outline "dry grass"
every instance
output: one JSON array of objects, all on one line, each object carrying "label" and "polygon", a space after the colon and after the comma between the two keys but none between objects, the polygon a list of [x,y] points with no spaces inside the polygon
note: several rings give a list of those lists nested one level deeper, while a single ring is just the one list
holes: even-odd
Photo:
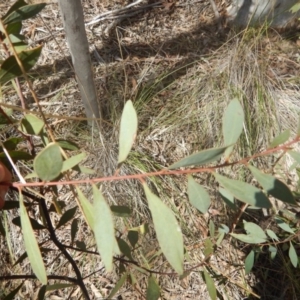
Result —
[{"label": "dry grass", "polygon": [[[218,24],[213,21],[213,13],[208,1],[177,1],[174,11],[161,7],[146,11],[134,17],[122,21],[106,35],[105,30],[111,21],[104,21],[87,29],[93,60],[100,102],[106,112],[103,132],[90,132],[82,121],[84,114],[67,50],[57,5],[50,3],[38,19],[27,21],[24,32],[28,37],[30,45],[44,44],[42,55],[38,65],[31,74],[34,85],[56,137],[76,141],[88,155],[85,165],[95,170],[97,176],[110,176],[115,172],[118,146],[118,124],[124,101],[132,99],[137,110],[139,119],[139,135],[135,146],[126,163],[121,170],[121,175],[158,170],[181,158],[198,150],[222,145],[221,122],[224,109],[232,98],[238,97],[242,103],[246,114],[245,129],[237,148],[236,157],[250,155],[265,148],[273,137],[286,128],[290,128],[295,131],[300,109],[298,47],[294,40],[289,40],[273,31],[266,32],[249,30],[239,33],[225,29],[218,32]],[[235,213],[225,206],[218,193],[216,185],[209,175],[198,176],[199,182],[205,185],[214,200],[209,214],[202,216],[188,204],[186,193],[186,183],[184,178],[150,178],[149,185],[175,212],[181,224],[189,257],[185,264],[186,269],[203,262],[205,242],[209,236],[208,224],[211,219],[217,226],[222,223],[230,226]],[[258,283],[263,276],[245,275],[242,263],[249,248],[241,249],[239,244],[225,240],[212,257],[206,267],[215,275],[216,286],[223,299],[254,299],[256,294],[266,295],[262,299],[271,299],[266,291],[275,281]],[[127,205],[133,208],[134,215],[125,221],[117,219],[117,227],[122,233],[129,228],[150,222],[148,208],[139,184],[132,181],[103,184],[103,192],[110,204]],[[208,294],[199,269],[181,281],[175,276],[157,276],[162,289],[162,299],[208,299]],[[10,212],[3,215],[9,226],[9,237],[0,246],[2,273],[30,273],[30,267],[26,260],[12,269],[11,265],[24,251],[20,229],[10,224],[15,215]],[[165,272],[173,271],[160,255],[156,256],[158,248],[151,225],[150,233],[142,237],[141,248],[137,251],[135,259],[146,266]],[[107,274],[102,270],[85,280],[93,299],[108,295],[118,279],[117,273]],[[146,288],[147,276],[131,269],[138,280],[134,288],[127,283],[118,294],[120,299],[142,299]],[[125,3],[118,2],[85,0],[83,4],[87,21],[104,11],[119,8]],[[84,276],[103,267],[99,257],[70,250]],[[74,277],[73,270],[61,256],[52,263],[58,252],[52,251],[45,256],[51,272]],[[93,239],[82,217],[78,213],[79,227],[76,240],[83,241],[90,249],[95,250]],[[39,283],[27,281],[16,299],[33,299]],[[10,87],[2,90],[2,103],[18,106],[19,102],[14,90]],[[60,192],[61,198],[69,208],[74,206],[73,193],[63,188]],[[70,224],[59,231],[59,239],[66,244],[70,242]],[[63,290],[49,294],[47,299],[67,299],[70,290]],[[18,285],[20,281],[0,283],[0,293],[5,292]],[[250,179],[240,169],[225,171],[229,176]],[[24,83],[22,88],[28,101],[28,108],[32,111],[36,109]],[[76,289],[71,299],[79,299],[80,291]],[[90,187],[86,185],[83,189],[86,195],[90,195]],[[261,160],[260,165],[265,167],[269,161]],[[58,216],[53,214],[53,222],[58,222]],[[44,240],[48,237],[40,234],[39,241]],[[296,297],[290,290],[285,295]],[[289,161],[281,164],[288,169]],[[44,246],[54,248],[48,241]],[[19,166],[27,173],[27,166]],[[297,283],[290,284],[297,291]],[[266,274],[261,269],[255,274]],[[287,277],[290,272],[285,264]],[[37,218],[38,212],[30,212]],[[12,248],[8,254],[7,246]]]}]

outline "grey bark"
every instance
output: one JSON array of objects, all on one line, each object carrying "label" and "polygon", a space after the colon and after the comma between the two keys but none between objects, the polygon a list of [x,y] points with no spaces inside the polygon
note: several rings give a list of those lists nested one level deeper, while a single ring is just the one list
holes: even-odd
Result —
[{"label": "grey bark", "polygon": [[[74,67],[81,96],[85,109],[87,118],[101,118],[100,108],[98,104],[93,72],[86,33],[85,29],[82,5],[80,0],[58,0],[63,22],[70,53],[71,53],[72,61]],[[94,122],[89,121],[89,125]]]},{"label": "grey bark", "polygon": [[290,25],[300,16],[299,12],[294,14],[289,11],[291,7],[300,0],[233,0],[231,6],[227,9],[228,17],[229,21],[233,24],[240,27],[245,27],[248,25],[252,26],[267,24],[273,27],[279,28],[283,28]]}]

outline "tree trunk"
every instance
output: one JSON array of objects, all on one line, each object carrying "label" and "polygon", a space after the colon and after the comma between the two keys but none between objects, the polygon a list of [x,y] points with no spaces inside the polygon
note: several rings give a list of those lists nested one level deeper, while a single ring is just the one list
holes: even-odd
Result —
[{"label": "tree trunk", "polygon": [[245,27],[248,25],[252,26],[259,25],[267,24],[273,27],[279,28],[283,28],[288,26],[292,24],[299,16],[299,12],[294,14],[289,11],[291,7],[300,0],[233,0],[231,5],[227,11],[229,21],[231,21],[233,25],[240,27]]},{"label": "tree trunk", "polygon": [[[71,55],[81,96],[85,109],[87,118],[100,118],[101,115],[98,103],[91,61],[86,33],[84,24],[84,20],[82,6],[80,0],[58,0],[68,45]],[[92,125],[92,119],[87,122]]]}]

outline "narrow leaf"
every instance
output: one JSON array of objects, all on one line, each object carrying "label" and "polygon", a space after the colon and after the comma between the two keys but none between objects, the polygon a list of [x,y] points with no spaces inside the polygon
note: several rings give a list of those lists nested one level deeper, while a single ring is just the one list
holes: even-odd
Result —
[{"label": "narrow leaf", "polygon": [[19,196],[20,204],[20,213],[22,229],[25,247],[31,266],[33,271],[42,284],[47,285],[47,277],[45,268],[39,247],[34,233],[25,207],[23,201],[23,196],[20,192]]},{"label": "narrow leaf", "polygon": [[148,279],[148,285],[146,295],[146,300],[158,300],[160,296],[160,288],[156,280],[153,276],[150,276]]},{"label": "narrow leaf", "polygon": [[25,133],[31,135],[39,135],[42,130],[44,126],[44,122],[39,118],[36,116],[32,114],[27,114],[22,120],[20,124],[20,130]]},{"label": "narrow leaf", "polygon": [[111,210],[114,215],[120,217],[130,217],[132,213],[132,210],[127,206],[116,206],[114,205],[110,207]]},{"label": "narrow leaf", "polygon": [[[41,230],[46,228],[41,224],[39,223],[34,219],[32,218],[29,218],[31,225],[34,230]],[[19,227],[21,227],[21,222],[20,217],[17,217],[12,220],[12,222],[13,224]]]},{"label": "narrow leaf", "polygon": [[76,206],[66,211],[61,217],[56,227],[56,229],[57,229],[64,225],[71,220],[74,216],[76,212],[77,208]]},{"label": "narrow leaf", "polygon": [[43,300],[45,299],[46,289],[47,286],[45,285],[43,285],[39,290],[37,297],[37,300]]},{"label": "narrow leaf", "polygon": [[71,141],[65,140],[56,140],[57,144],[62,148],[66,150],[78,150],[80,149],[77,144]]},{"label": "narrow leaf", "polygon": [[289,138],[290,136],[290,130],[288,130],[290,129],[286,130],[278,135],[278,136],[274,138],[272,142],[270,143],[269,148],[274,148],[281,144],[285,143]]},{"label": "narrow leaf", "polygon": [[248,167],[252,173],[255,178],[267,193],[280,200],[286,203],[296,205],[296,202],[292,193],[288,187],[282,182],[276,178],[268,174],[265,174],[256,168],[252,166],[248,166]]},{"label": "narrow leaf", "polygon": [[209,295],[212,300],[216,300],[217,298],[217,293],[215,285],[213,280],[205,269],[203,271],[206,284]]},{"label": "narrow leaf", "polygon": [[93,229],[94,225],[94,213],[93,206],[83,194],[81,190],[77,187],[76,186],[76,190],[78,195],[78,203],[80,207],[81,208],[86,221],[90,228]]},{"label": "narrow leaf", "polygon": [[[0,84],[3,84],[23,74],[21,70],[15,57],[14,56],[10,56],[1,64],[0,71]],[[27,50],[21,51],[18,55],[26,72],[30,70],[36,63],[41,53],[42,47],[43,46],[38,46],[38,47]]]},{"label": "narrow leaf", "polygon": [[265,239],[255,236],[243,234],[239,234],[231,233],[231,237],[232,236],[237,239],[245,243],[254,244],[258,244],[266,242],[266,239]]},{"label": "narrow leaf", "polygon": [[[242,107],[238,99],[233,99],[229,104],[225,111],[223,118],[222,127],[225,145],[231,145],[236,143],[241,134],[243,130],[244,116],[244,112]],[[225,153],[225,157],[228,158],[233,149],[233,146],[228,147],[228,148]]]},{"label": "narrow leaf", "polygon": [[248,234],[250,235],[259,237],[263,239],[267,239],[267,237],[265,233],[262,228],[258,225],[252,222],[249,222],[243,221],[244,225],[244,228],[247,233]]},{"label": "narrow leaf", "polygon": [[279,241],[279,239],[275,233],[275,232],[269,229],[266,229],[266,232],[270,238],[276,241]]},{"label": "narrow leaf", "polygon": [[23,281],[18,287],[13,290],[6,296],[2,299],[5,300],[14,300],[16,295],[17,295],[19,291],[23,285],[25,281]]},{"label": "narrow leaf", "polygon": [[245,272],[247,276],[251,271],[253,267],[254,263],[254,258],[255,254],[253,250],[251,250],[249,254],[247,256],[245,260]]},{"label": "narrow leaf", "polygon": [[108,299],[113,299],[114,296],[119,290],[123,285],[125,282],[128,275],[127,272],[122,275],[122,276],[116,284],[115,286],[111,291],[107,298]]},{"label": "narrow leaf", "polygon": [[214,173],[216,180],[236,198],[243,202],[250,204],[250,205],[262,208],[271,208],[272,206],[269,200],[263,192],[259,189],[247,183],[236,180],[230,179],[224,176]]},{"label": "narrow leaf", "polygon": [[120,238],[117,240],[119,248],[122,254],[123,254],[131,260],[133,260],[131,253],[131,249],[130,246],[122,239]]},{"label": "narrow leaf", "polygon": [[188,195],[190,203],[195,207],[202,213],[205,214],[208,210],[211,203],[210,197],[206,190],[200,185],[195,181],[191,175],[188,175]]},{"label": "narrow leaf", "polygon": [[127,235],[129,241],[132,247],[134,248],[138,241],[139,236],[137,231],[134,231],[130,230]]},{"label": "narrow leaf", "polygon": [[291,241],[290,242],[289,253],[289,257],[292,264],[295,268],[297,267],[298,263],[298,257],[294,247]]},{"label": "narrow leaf", "polygon": [[80,154],[73,156],[69,158],[64,161],[63,160],[63,164],[61,172],[64,172],[71,169],[80,163],[86,156],[86,154],[84,153],[80,153]]},{"label": "narrow leaf", "polygon": [[4,25],[18,22],[28,19],[34,16],[40,12],[46,5],[46,3],[39,3],[37,4],[27,5],[20,7],[17,9],[11,12],[8,16],[3,19],[3,23]]},{"label": "narrow leaf", "polygon": [[177,273],[182,274],[183,270],[184,251],[183,240],[181,230],[173,213],[158,197],[149,190],[149,189],[145,182],[143,185],[144,190],[149,206],[153,220],[155,230],[159,244],[167,260]]},{"label": "narrow leaf", "polygon": [[192,166],[192,165],[199,166],[201,165],[210,163],[219,159],[220,159],[223,154],[228,147],[228,146],[224,147],[218,148],[213,148],[205,150],[198,152],[186,157],[167,168],[170,169],[176,169],[178,168]]},{"label": "narrow leaf", "polygon": [[119,144],[119,150],[118,163],[125,161],[131,149],[136,137],[137,131],[137,127],[138,123],[137,116],[136,112],[134,108],[131,100],[129,100],[125,104],[121,119],[120,127]]},{"label": "narrow leaf", "polygon": [[95,185],[93,185],[93,194],[94,200],[93,204],[94,226],[94,232],[97,246],[106,269],[108,272],[112,271],[113,265],[113,259],[115,244],[116,243],[114,229],[114,224],[112,214],[109,206],[106,202],[104,198],[101,193]]},{"label": "narrow leaf", "polygon": [[299,165],[300,163],[300,153],[295,151],[290,151],[292,150],[288,151],[288,153]]},{"label": "narrow leaf", "polygon": [[60,174],[62,169],[63,163],[63,161],[60,148],[56,143],[51,143],[38,154],[34,160],[33,167],[34,165],[34,170],[41,180],[45,181],[50,181],[56,179]]},{"label": "narrow leaf", "polygon": [[11,5],[8,11],[6,13],[2,18],[3,20],[13,12],[20,8],[21,7],[27,5],[27,3],[23,0],[17,0],[17,2],[16,0],[12,6]]},{"label": "narrow leaf", "polygon": [[294,234],[294,230],[290,228],[290,226],[281,219],[277,217],[273,218],[275,219],[275,221],[280,228],[287,232]]},{"label": "narrow leaf", "polygon": [[234,197],[230,192],[223,188],[219,188],[219,192],[221,196],[221,197],[223,200],[229,207],[230,208],[234,210],[238,209],[237,208],[235,202]]},{"label": "narrow leaf", "polygon": [[71,246],[74,242],[74,241],[76,234],[78,230],[78,223],[77,219],[73,219],[71,226]]}]

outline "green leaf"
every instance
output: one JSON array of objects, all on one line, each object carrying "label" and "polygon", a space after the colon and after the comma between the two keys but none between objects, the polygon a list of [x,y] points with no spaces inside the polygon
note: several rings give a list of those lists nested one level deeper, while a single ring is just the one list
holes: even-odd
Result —
[{"label": "green leaf", "polygon": [[22,120],[20,124],[20,130],[25,133],[31,135],[39,135],[42,130],[44,126],[44,122],[39,118],[32,114],[27,114]]},{"label": "green leaf", "polygon": [[288,154],[299,164],[300,164],[300,153],[295,151],[287,151]]},{"label": "green leaf", "polygon": [[66,211],[61,217],[56,227],[56,229],[57,229],[64,225],[71,220],[74,216],[76,212],[77,208],[76,206]]},{"label": "green leaf", "polygon": [[203,271],[206,284],[209,295],[212,300],[216,300],[217,298],[217,293],[215,285],[213,280],[205,269]]},{"label": "green leaf", "polygon": [[115,239],[114,224],[112,215],[111,210],[101,193],[95,185],[92,185],[93,189],[93,194],[94,200],[93,204],[94,226],[94,231],[97,247],[98,249],[106,269],[108,272],[112,271],[113,265],[113,257],[115,249],[115,245],[116,241]]},{"label": "green leaf", "polygon": [[107,298],[108,299],[112,299],[113,297],[119,290],[123,285],[125,282],[128,274],[127,273],[127,272],[122,275],[122,276],[116,284],[115,286],[111,291]]},{"label": "green leaf", "polygon": [[138,241],[139,237],[139,235],[137,231],[133,231],[132,230],[128,231],[127,237],[132,247],[134,248]]},{"label": "green leaf", "polygon": [[[45,226],[44,226],[36,221],[35,219],[31,218],[29,218],[31,225],[34,230],[41,230],[45,229]],[[12,221],[13,224],[19,227],[21,227],[21,221],[19,216],[17,217],[15,217]]]},{"label": "green leaf", "polygon": [[208,210],[210,206],[211,202],[210,197],[206,190],[200,185],[195,181],[191,175],[188,175],[188,195],[190,203],[202,213],[205,214]]},{"label": "green leaf", "polygon": [[[236,143],[241,134],[243,130],[244,116],[244,112],[242,107],[238,99],[233,99],[229,104],[225,111],[223,118],[222,130],[223,130],[224,141],[225,145],[231,145]],[[233,146],[229,146],[227,150],[226,148],[225,157],[228,158],[233,149]]]},{"label": "green leaf", "polygon": [[78,165],[76,166],[72,169],[80,173],[91,175],[95,174],[95,171],[91,169],[81,165]]},{"label": "green leaf", "polygon": [[6,26],[6,30],[9,35],[11,34],[15,34],[16,35],[20,34],[22,27],[22,22],[18,22],[16,23],[9,24]]},{"label": "green leaf", "polygon": [[220,247],[221,244],[225,236],[225,233],[224,232],[221,232],[218,234],[218,238],[216,242],[216,246],[219,247]]},{"label": "green leaf", "polygon": [[228,206],[230,208],[234,210],[238,209],[237,208],[235,202],[234,197],[230,192],[223,188],[219,188],[219,192],[221,197],[223,200]]},{"label": "green leaf", "polygon": [[130,217],[132,213],[132,210],[127,206],[117,206],[113,205],[111,206],[110,207],[110,208],[112,212],[115,216],[122,217]]},{"label": "green leaf", "polygon": [[23,6],[27,5],[27,3],[23,0],[17,0],[17,2],[16,0],[12,6],[11,5],[9,9],[6,13],[2,18],[2,20],[4,19],[13,12]]},{"label": "green leaf", "polygon": [[298,257],[294,247],[291,241],[290,242],[289,253],[289,257],[292,264],[295,268],[297,267],[298,263]]},{"label": "green leaf", "polygon": [[131,149],[136,137],[137,131],[137,127],[138,123],[137,116],[136,112],[134,108],[131,100],[129,100],[125,104],[121,119],[120,127],[119,142],[119,147],[118,164],[126,160],[127,157]]},{"label": "green leaf", "polygon": [[5,210],[9,210],[19,208],[19,201],[5,201],[4,207],[1,209]]},{"label": "green leaf", "polygon": [[248,166],[254,177],[267,193],[280,200],[286,203],[295,205],[297,204],[292,193],[288,187],[282,182],[276,178],[268,174],[265,174],[256,168],[252,166]]},{"label": "green leaf", "polygon": [[254,223],[250,222],[243,221],[244,223],[244,228],[247,233],[247,235],[243,234],[236,234],[232,233],[231,235],[237,239],[238,239],[246,243],[255,244],[262,243],[266,242],[267,238],[266,234],[264,232],[261,228],[261,227]]},{"label": "green leaf", "polygon": [[45,181],[50,181],[56,179],[60,174],[62,169],[63,163],[63,161],[60,148],[56,143],[51,143],[39,153],[34,160],[33,167],[34,165],[34,170],[41,180]]},{"label": "green leaf", "polygon": [[300,3],[299,2],[297,3],[290,8],[290,11],[293,13],[297,13],[300,9]]},{"label": "green leaf", "polygon": [[43,300],[45,299],[46,289],[46,285],[43,285],[39,290],[37,297],[37,300]]},{"label": "green leaf", "polygon": [[78,247],[80,249],[85,251],[86,249],[87,251],[86,244],[82,241],[76,241],[75,245],[76,243],[76,247]]},{"label": "green leaf", "polygon": [[[300,114],[298,117],[298,123],[297,132],[297,136],[299,136],[300,134]],[[298,3],[299,7],[300,10],[300,3]]]},{"label": "green leaf", "polygon": [[267,239],[267,237],[265,233],[261,227],[254,223],[250,222],[243,221],[244,228],[248,234],[259,237],[265,239]]},{"label": "green leaf", "polygon": [[290,228],[290,226],[281,219],[277,217],[273,218],[275,219],[275,221],[280,228],[287,232],[294,234],[294,230]]},{"label": "green leaf", "polygon": [[47,284],[47,276],[40,250],[28,216],[27,211],[24,205],[23,200],[23,196],[20,192],[19,196],[20,204],[20,213],[22,229],[25,247],[31,266],[34,273],[41,283],[45,285]]},{"label": "green leaf", "polygon": [[270,258],[273,259],[276,257],[277,252],[277,248],[271,245],[270,244],[268,249],[270,253]]},{"label": "green leaf", "polygon": [[[11,138],[6,140],[3,144],[6,149],[6,150],[11,151],[11,150],[15,150],[17,146],[20,142],[24,141],[24,139],[23,138],[13,137]],[[2,147],[0,148],[2,149]],[[2,151],[4,150],[0,150]]]},{"label": "green leaf", "polygon": [[88,200],[83,194],[81,190],[77,187],[76,186],[76,190],[78,195],[78,202],[83,212],[83,214],[87,223],[92,230],[94,227],[94,210],[92,205]]},{"label": "green leaf", "polygon": [[41,11],[46,5],[46,3],[37,3],[39,4],[35,4],[22,6],[18,8],[13,11],[7,16],[2,21],[4,25],[19,22],[33,17]]},{"label": "green leaf", "polygon": [[74,241],[76,234],[78,230],[78,223],[77,219],[73,219],[71,226],[71,246],[74,242]]},{"label": "green leaf", "polygon": [[231,233],[230,235],[239,240],[245,243],[252,244],[258,244],[266,242],[266,240],[256,236],[249,235],[243,234],[239,234]]},{"label": "green leaf", "polygon": [[80,154],[73,156],[69,158],[64,161],[63,160],[63,164],[61,172],[64,172],[71,169],[80,163],[86,156],[86,154],[84,153],[80,153]]},{"label": "green leaf", "polygon": [[251,271],[253,267],[254,264],[254,260],[255,254],[253,250],[251,250],[249,254],[247,256],[245,260],[245,272],[247,276]]},{"label": "green leaf", "polygon": [[146,295],[146,300],[158,300],[160,296],[160,288],[156,280],[153,276],[150,276],[148,279],[148,285]]},{"label": "green leaf", "polygon": [[[0,84],[3,84],[13,79],[22,75],[23,74],[19,66],[15,57],[14,56],[10,56],[1,64],[0,71]],[[38,47],[23,51],[19,53],[18,54],[19,57],[26,72],[30,70],[36,63],[40,55],[42,48],[42,46],[38,46]]]},{"label": "green leaf", "polygon": [[205,239],[204,244],[204,248],[203,252],[205,256],[205,258],[208,258],[212,253],[213,255],[214,249],[214,247],[212,242],[210,238],[206,238],[208,239]]},{"label": "green leaf", "polygon": [[144,190],[149,206],[153,220],[155,230],[159,244],[167,260],[177,273],[182,274],[183,270],[184,251],[183,240],[181,230],[173,213],[157,196],[150,191],[146,183],[143,183]]},{"label": "green leaf", "polygon": [[120,238],[117,240],[119,248],[122,254],[123,254],[131,260],[133,260],[131,253],[131,249],[130,246],[122,239]]},{"label": "green leaf", "polygon": [[25,281],[23,281],[18,287],[13,290],[6,296],[2,299],[5,300],[14,300],[16,295],[17,295],[19,291],[23,285]]},{"label": "green leaf", "polygon": [[272,206],[269,200],[263,192],[259,189],[247,183],[236,180],[230,179],[224,176],[214,173],[214,175],[217,181],[226,189],[236,198],[243,202],[250,204],[250,205],[262,208],[271,208]]},{"label": "green leaf", "polygon": [[201,151],[193,154],[184,158],[167,168],[170,169],[176,169],[178,168],[192,166],[192,165],[199,166],[205,164],[212,163],[210,162],[216,161],[221,158],[221,157],[228,147],[228,146],[224,147],[218,148],[213,148]]},{"label": "green leaf", "polygon": [[[23,151],[13,150],[14,151],[9,151],[10,156],[14,162],[18,161],[19,160],[29,160],[33,158],[33,156],[28,153]],[[5,153],[0,153],[0,158],[2,162],[4,162],[6,158],[6,157]]]},{"label": "green leaf", "polygon": [[56,140],[56,143],[59,144],[60,147],[66,150],[78,150],[80,149],[77,144],[71,141],[65,140]]},{"label": "green leaf", "polygon": [[290,130],[288,130],[290,129],[286,130],[278,135],[278,136],[274,138],[272,142],[270,143],[269,148],[274,148],[281,144],[285,143],[289,138],[290,136]]},{"label": "green leaf", "polygon": [[275,233],[275,232],[269,229],[266,229],[266,232],[270,238],[276,241],[279,241],[279,239]]}]

